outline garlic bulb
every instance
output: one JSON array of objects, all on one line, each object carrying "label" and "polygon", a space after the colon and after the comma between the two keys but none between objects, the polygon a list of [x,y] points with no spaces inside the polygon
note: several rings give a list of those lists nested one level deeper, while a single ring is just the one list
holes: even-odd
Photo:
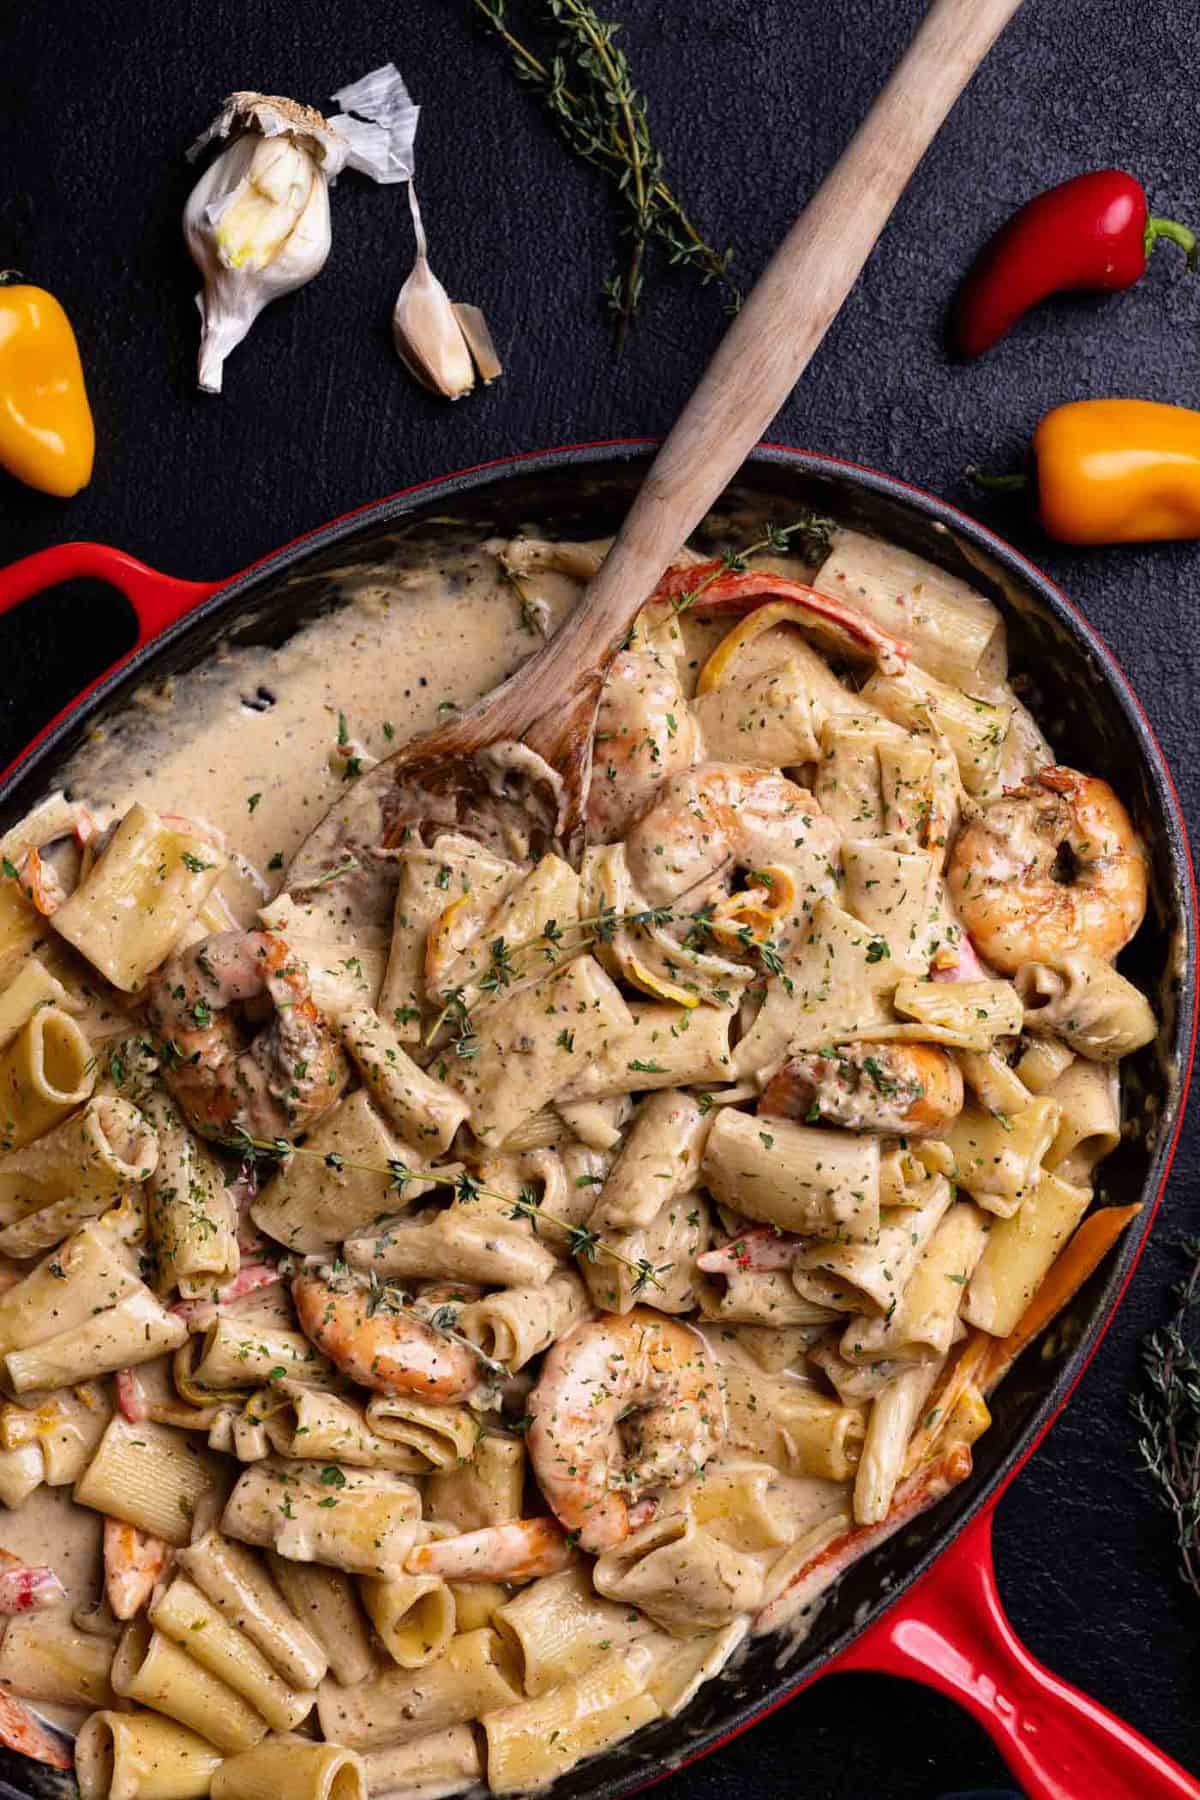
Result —
[{"label": "garlic bulb", "polygon": [[417,112],[394,65],[388,64],[334,96],[347,110],[330,118],[286,98],[245,91],[230,95],[215,121],[188,152],[193,159],[215,138],[233,138],[193,189],[184,212],[184,239],[205,283],[197,301],[202,321],[198,380],[203,392],[221,391],[224,362],[270,301],[303,285],[321,271],[331,247],[329,188],[343,168],[351,167],[384,184],[409,179]]}]

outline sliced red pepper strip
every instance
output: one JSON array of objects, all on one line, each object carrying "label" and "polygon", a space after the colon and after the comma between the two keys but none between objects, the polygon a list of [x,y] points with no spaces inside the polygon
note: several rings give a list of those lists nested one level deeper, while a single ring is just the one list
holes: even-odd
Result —
[{"label": "sliced red pepper strip", "polygon": [[810,615],[815,626],[838,633],[851,641],[846,647],[854,652],[907,660],[911,648],[835,599],[797,581],[763,570],[734,571],[727,569],[719,558],[707,563],[668,568],[650,599],[697,612],[750,612],[769,600],[786,600]]}]

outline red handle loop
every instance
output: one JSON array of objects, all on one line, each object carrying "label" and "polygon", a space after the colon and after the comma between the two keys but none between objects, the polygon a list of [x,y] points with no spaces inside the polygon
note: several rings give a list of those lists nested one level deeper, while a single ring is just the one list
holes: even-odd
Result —
[{"label": "red handle loop", "polygon": [[861,1670],[899,1675],[920,1681],[959,1702],[987,1731],[1030,1800],[1170,1800],[1200,1800],[1200,1782],[1124,1722],[1040,1664],[1018,1640],[1003,1609],[994,1579],[990,1507],[962,1532],[914,1589],[840,1656],[830,1672]]},{"label": "red handle loop", "polygon": [[0,615],[45,589],[79,577],[99,579],[117,588],[132,605],[139,623],[136,644],[56,715],[4,772],[8,773],[102,680],[129,659],[140,648],[219,589],[224,583],[186,581],[163,575],[121,551],[96,543],[82,541],[51,547],[0,570]]}]

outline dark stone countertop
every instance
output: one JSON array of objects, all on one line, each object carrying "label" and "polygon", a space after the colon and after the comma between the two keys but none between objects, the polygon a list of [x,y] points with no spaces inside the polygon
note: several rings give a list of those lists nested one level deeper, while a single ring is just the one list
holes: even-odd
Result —
[{"label": "dark stone countertop", "polygon": [[[0,259],[53,289],[69,307],[82,343],[100,440],[92,487],[67,505],[0,484],[0,560],[74,536],[106,539],[179,576],[220,576],[334,515],[421,478],[508,452],[575,440],[659,432],[669,425],[722,329],[721,304],[680,273],[652,281],[645,316],[618,360],[595,301],[613,241],[599,179],[566,156],[462,0],[320,5],[317,0],[46,1],[8,12],[0,86]],[[945,302],[976,246],[1013,206],[1044,185],[1086,168],[1118,163],[1141,175],[1156,210],[1200,223],[1194,7],[1181,0],[1028,0],[925,161],[861,282],[771,435],[882,467],[972,508],[966,465],[1011,466],[1041,413],[1068,398],[1121,393],[1187,403],[1200,392],[1200,289],[1167,246],[1132,293],[1052,304],[980,364],[951,366],[941,338]],[[391,57],[425,108],[417,165],[434,266],[452,291],[485,305],[508,366],[503,381],[451,408],[417,391],[393,357],[386,324],[413,251],[403,194],[345,177],[334,197],[334,252],[320,280],[269,310],[230,362],[221,399],[194,393],[195,278],[179,242],[179,214],[191,180],[181,152],[229,89],[251,85],[313,101]],[[997,1556],[1004,1599],[1031,1649],[1188,1763],[1198,1765],[1196,1605],[1177,1582],[1168,1526],[1135,1466],[1128,1402],[1141,1336],[1163,1316],[1177,1267],[1169,1240],[1200,1221],[1195,1123],[1184,1135],[1159,1228],[1118,1318],[1062,1421],[998,1509]],[[737,269],[749,280],[848,136],[920,15],[916,0],[611,0],[671,171],[712,238],[737,244]],[[810,1800],[915,1799],[1002,1780],[1002,1766],[979,1730],[946,1702],[898,1682],[849,1675],[817,1686],[732,1746],[661,1787],[663,1798],[802,1793]],[[1064,585],[1118,652],[1163,740],[1192,817],[1200,790],[1193,710],[1200,659],[1195,618],[1200,552],[1190,545],[1074,553],[1048,543],[1018,511],[985,513]],[[122,601],[51,596],[0,627],[0,660],[13,671],[0,696],[5,757],[132,636]]]}]

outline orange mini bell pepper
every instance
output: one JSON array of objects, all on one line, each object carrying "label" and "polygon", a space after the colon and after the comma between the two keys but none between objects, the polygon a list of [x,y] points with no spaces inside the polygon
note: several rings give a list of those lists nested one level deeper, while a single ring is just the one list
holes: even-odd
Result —
[{"label": "orange mini bell pepper", "polygon": [[0,285],[0,465],[17,479],[38,490],[63,498],[74,495],[91,480],[94,452],[94,429],[77,342],[68,317],[58,300],[41,288],[24,284]]},{"label": "orange mini bell pepper", "polygon": [[[1039,521],[1049,535],[1066,544],[1093,545],[1200,537],[1200,410],[1135,399],[1094,399],[1065,404],[1046,415],[1036,429],[1031,444]],[[978,485],[992,491],[1030,487],[1024,475],[976,475]]]}]

